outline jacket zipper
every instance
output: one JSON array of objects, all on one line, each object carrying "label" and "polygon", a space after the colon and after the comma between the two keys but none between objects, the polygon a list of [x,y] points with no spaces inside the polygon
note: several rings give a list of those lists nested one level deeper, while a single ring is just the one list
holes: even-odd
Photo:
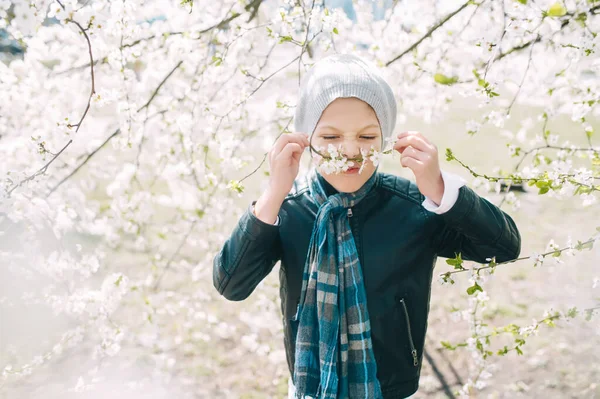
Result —
[{"label": "jacket zipper", "polygon": [[414,366],[418,366],[418,360],[417,351],[416,351],[412,337],[411,328],[409,317],[406,305],[404,298],[401,298],[400,301],[401,302],[403,307],[406,320],[407,328],[411,349],[411,353],[413,358],[413,362]]},{"label": "jacket zipper", "polygon": [[349,221],[350,226],[354,239],[358,253],[359,260],[362,266],[364,260],[362,250],[360,243],[359,233],[358,228],[359,230],[358,221],[359,223],[358,216],[353,218],[354,214],[352,208],[348,206],[347,210],[347,214]]}]

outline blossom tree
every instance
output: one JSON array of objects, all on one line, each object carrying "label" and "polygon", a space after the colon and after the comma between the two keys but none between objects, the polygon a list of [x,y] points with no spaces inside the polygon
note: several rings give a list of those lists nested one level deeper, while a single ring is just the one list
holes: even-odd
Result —
[{"label": "blossom tree", "polygon": [[[17,295],[0,294],[2,307],[42,307],[63,321],[48,345],[39,345],[32,354],[17,345],[0,348],[0,389],[26,389],[19,383],[77,353],[83,365],[54,394],[100,390],[103,371],[116,363],[133,367],[146,359],[161,382],[176,379],[186,393],[203,393],[201,379],[190,377],[189,369],[205,362],[212,373],[219,368],[203,355],[211,343],[231,339],[236,329],[215,306],[219,300],[211,289],[212,260],[250,196],[258,193],[268,171],[265,154],[279,135],[289,133],[300,79],[318,58],[336,52],[355,52],[373,61],[385,74],[397,94],[401,119],[409,115],[430,122],[444,118],[453,99],[464,97],[483,108],[457,135],[478,135],[486,126],[499,132],[520,106],[531,105],[543,110],[527,119],[520,131],[506,133],[507,157],[516,161],[513,169],[477,172],[477,165],[467,165],[458,149],[446,148],[446,161],[458,164],[474,178],[472,183],[502,195],[501,205],[520,206],[512,186],[532,187],[546,202],[573,196],[593,215],[597,215],[600,172],[600,148],[595,142],[594,122],[600,114],[599,4],[596,0],[550,1],[542,0],[390,1],[381,18],[375,17],[371,1],[351,1],[354,17],[322,0],[225,0],[221,1],[93,0],[0,0],[0,28],[21,51],[0,61],[0,255],[3,281],[23,281],[28,288]],[[590,297],[587,309],[549,310],[530,326],[486,327],[478,316],[489,299],[484,283],[490,275],[511,267],[491,259],[484,265],[466,265],[458,254],[439,277],[442,284],[469,273],[469,307],[462,312],[473,333],[462,342],[441,342],[451,352],[465,346],[474,356],[468,382],[457,390],[464,396],[472,395],[492,377],[493,358],[517,352],[540,326],[583,315],[591,320],[600,305]],[[276,289],[261,283],[257,307],[240,315],[249,331],[240,341],[255,356],[269,356],[274,351],[258,334],[257,317],[272,327],[271,340],[280,336]],[[526,262],[535,266],[592,248],[597,251],[600,227],[562,245],[555,244],[507,263]],[[324,170],[331,174],[343,169],[346,162],[335,148],[312,149]],[[580,126],[578,131],[561,131],[553,126],[556,119],[565,115]],[[383,162],[391,151],[363,153],[360,161]],[[497,348],[495,339],[504,333],[514,337],[514,345]],[[132,378],[128,387],[136,393],[143,378]],[[540,131],[530,131],[535,122],[541,125]],[[597,287],[598,275],[588,278]]]}]

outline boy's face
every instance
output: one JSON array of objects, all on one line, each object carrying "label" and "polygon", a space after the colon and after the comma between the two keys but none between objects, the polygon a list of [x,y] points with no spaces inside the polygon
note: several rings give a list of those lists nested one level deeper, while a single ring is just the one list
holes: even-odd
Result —
[{"label": "boy's face", "polygon": [[[348,158],[360,157],[360,148],[369,153],[371,146],[378,151],[382,151],[382,132],[375,112],[367,103],[357,98],[351,97],[347,98],[338,98],[329,104],[322,114],[313,134],[310,138],[312,146],[316,148],[321,147],[326,149],[320,153],[327,155],[327,148],[330,143],[337,148],[342,144],[342,153]],[[328,174],[320,172],[324,179],[340,192],[355,192],[371,177],[375,170],[373,163],[367,160],[363,170],[359,175],[358,171],[361,165],[355,161],[352,169],[338,174]]]}]

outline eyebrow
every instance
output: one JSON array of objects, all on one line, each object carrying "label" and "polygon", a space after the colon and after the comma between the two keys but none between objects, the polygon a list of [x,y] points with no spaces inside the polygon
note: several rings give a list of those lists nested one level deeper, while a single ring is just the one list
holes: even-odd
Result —
[{"label": "eyebrow", "polygon": [[[375,124],[368,124],[370,125],[365,126],[358,131],[358,133],[359,133],[369,128],[379,128],[379,125]],[[321,129],[331,129],[341,133],[343,132],[339,129],[333,126],[327,125],[323,126],[322,125]]]}]

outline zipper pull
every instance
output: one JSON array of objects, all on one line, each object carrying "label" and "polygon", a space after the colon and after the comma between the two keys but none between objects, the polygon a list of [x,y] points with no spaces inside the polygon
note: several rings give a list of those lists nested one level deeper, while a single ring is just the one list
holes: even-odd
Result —
[{"label": "zipper pull", "polygon": [[348,217],[352,217],[353,215],[352,209],[351,208],[347,208],[347,213]]},{"label": "zipper pull", "polygon": [[414,366],[418,366],[418,361],[417,352],[416,350],[412,350],[411,352],[413,357],[413,362]]}]

